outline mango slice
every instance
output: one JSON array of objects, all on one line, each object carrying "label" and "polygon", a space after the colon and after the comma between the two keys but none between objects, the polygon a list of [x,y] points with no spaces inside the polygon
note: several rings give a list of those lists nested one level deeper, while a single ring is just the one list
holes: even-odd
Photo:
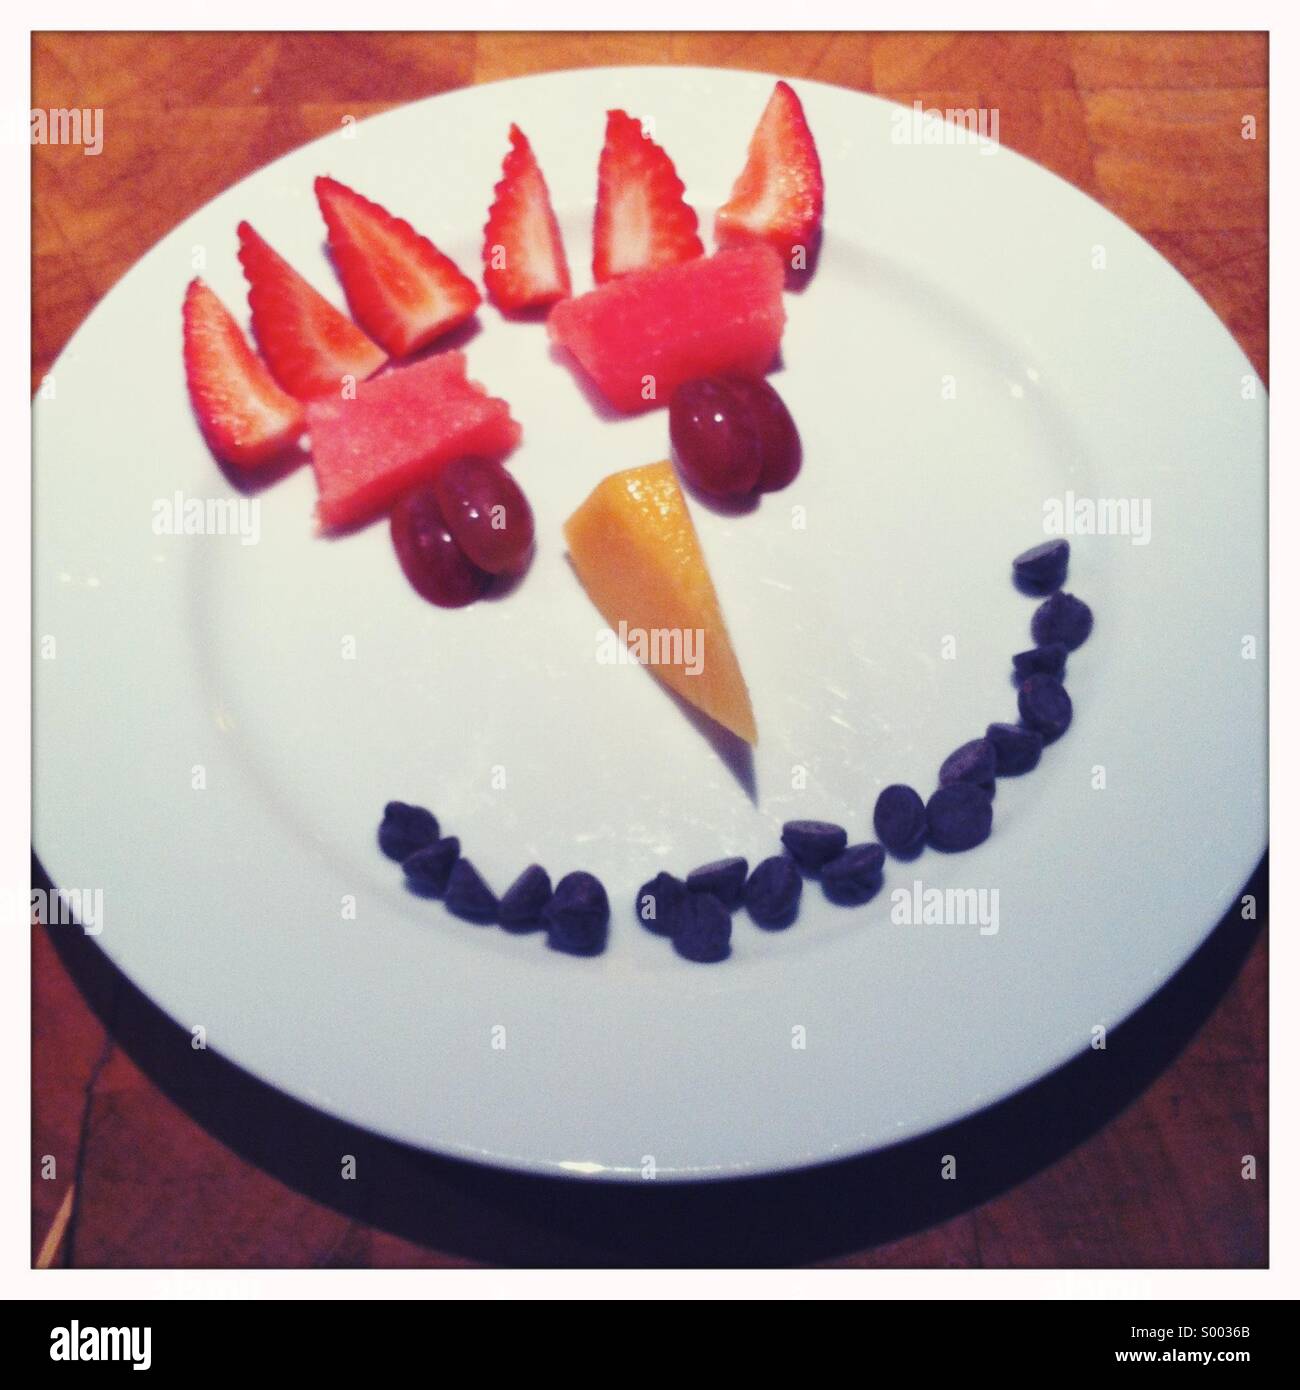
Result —
[{"label": "mango slice", "polygon": [[635,655],[670,689],[750,745],[758,743],[751,702],[686,503],[671,463],[661,462],[613,474],[600,483],[564,526],[571,561],[590,598],[611,628]]}]

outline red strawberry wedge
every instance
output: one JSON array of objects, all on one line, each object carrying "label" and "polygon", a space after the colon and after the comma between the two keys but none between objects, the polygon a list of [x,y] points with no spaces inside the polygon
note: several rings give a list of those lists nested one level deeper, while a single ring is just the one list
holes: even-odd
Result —
[{"label": "red strawberry wedge", "polygon": [[253,468],[285,453],[305,430],[303,404],[281,390],[263,362],[254,353],[232,316],[214,293],[200,278],[190,281],[183,304],[183,356],[191,402],[208,443],[219,458],[240,468]]},{"label": "red strawberry wedge", "polygon": [[758,239],[772,246],[783,257],[788,271],[806,270],[819,233],[823,209],[824,186],[818,152],[798,97],[786,82],[778,81],[751,139],[746,163],[727,202],[716,214],[715,235],[720,247]]},{"label": "red strawberry wedge", "polygon": [[383,351],[321,295],[258,235],[247,221],[237,227],[240,243],[239,258],[248,282],[253,333],[273,376],[289,394],[305,400],[339,394],[347,377],[358,383],[373,374],[387,360]]},{"label": "red strawberry wedge", "polygon": [[684,200],[684,188],[669,157],[659,145],[645,135],[639,121],[618,109],[607,113],[606,136],[599,163],[597,206],[595,211],[593,273],[598,284],[634,271],[652,269],[702,256],[704,249],[697,230],[698,218]]},{"label": "red strawberry wedge", "polygon": [[571,284],[562,239],[543,175],[526,137],[513,123],[509,132],[511,148],[506,157],[484,231],[484,281],[491,301],[505,313],[550,305],[571,295]]},{"label": "red strawberry wedge", "polygon": [[353,316],[392,358],[406,358],[472,317],[481,299],[476,285],[460,271],[454,262],[406,222],[330,177],[316,178],[315,193],[328,230],[329,247]]}]

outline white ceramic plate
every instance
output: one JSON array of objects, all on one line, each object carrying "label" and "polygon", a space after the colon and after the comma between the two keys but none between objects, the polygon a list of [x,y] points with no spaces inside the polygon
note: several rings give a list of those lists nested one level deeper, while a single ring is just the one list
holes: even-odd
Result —
[{"label": "white ceramic plate", "polygon": [[[1041,1076],[1142,1003],[1199,944],[1250,874],[1265,845],[1265,401],[1242,354],[1205,304],[1148,245],[1093,201],[1021,157],[971,146],[898,142],[897,106],[829,86],[797,83],[825,163],[826,240],[815,279],[789,306],[779,386],[803,433],[806,464],[795,484],[740,518],[692,507],[754,699],[761,735],[750,798],[732,766],[644,671],[596,662],[599,621],[564,559],[560,523],[604,474],[666,456],[666,416],[602,419],[535,324],[507,323],[486,306],[468,350],[472,374],[509,400],[526,436],[512,463],[535,507],[540,548],[526,582],[502,601],[438,612],[407,588],[382,524],[334,543],[312,537],[313,478],[305,467],[260,495],[259,539],[155,534],[158,501],[235,496],[198,436],[183,389],[178,306],[196,264],[229,305],[245,305],[233,228],[245,217],[337,303],[310,183],[327,171],[404,215],[471,271],[511,119],[528,132],[549,179],[579,290],[589,284],[590,222],[604,110],[618,105],[653,121],[707,227],[729,190],[772,78],[730,71],[631,68],[550,74],[460,91],[385,114],[297,151],[224,193],[158,244],[94,311],[53,370],[54,394],[36,405],[36,636],[55,638],[54,658],[36,657],[35,845],[56,885],[104,890],[103,949],[158,1005],[251,1073],[348,1120],[447,1154],[557,1174],[686,1177],[779,1169],[864,1151],[958,1118]],[[785,818],[833,818],[864,840],[878,789],[899,779],[929,791],[943,755],[1015,709],[1008,656],[1027,644],[1032,603],[1009,584],[1009,558],[1044,535],[1045,504],[1068,496],[1149,503],[1151,536],[1076,536],[1068,587],[1094,606],[1097,630],[1068,667],[1076,723],[1031,776],[999,785],[993,838],[973,853],[889,864],[884,892],[864,909],[832,909],[810,883],[796,927],[765,934],[740,913],[728,963],[694,967],[634,922],[633,892],[659,868],[774,851]],[[595,961],[552,954],[541,940],[463,924],[408,893],[373,841],[381,805],[393,796],[430,804],[498,890],[530,861],[600,874],[615,904],[610,949]],[[891,891],[923,887],[998,890],[997,929],[895,922]]]}]

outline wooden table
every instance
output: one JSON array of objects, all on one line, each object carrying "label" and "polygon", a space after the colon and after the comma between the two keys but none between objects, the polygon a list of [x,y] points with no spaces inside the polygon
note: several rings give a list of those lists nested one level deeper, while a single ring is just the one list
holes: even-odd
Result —
[{"label": "wooden table", "polygon": [[[681,1192],[623,1192],[495,1174],[427,1157],[346,1129],[251,1082],[210,1054],[198,1053],[79,937],[34,932],[33,1257],[75,1266],[442,1266],[459,1264],[820,1263],[865,1266],[1259,1266],[1266,1263],[1266,968],[1263,935],[1233,918],[1165,992],[1107,1050],[978,1120],[876,1159],[775,1181]],[[446,34],[436,35],[44,34],[34,38],[34,108],[104,107],[105,149],[93,159],[68,146],[34,148],[34,385],[92,307],[166,231],[240,177],[339,123],[458,86],[536,71],[596,64],[689,63],[751,68],[811,78],[927,105],[997,107],[1001,139],[1092,194],[1152,242],[1214,307],[1263,377],[1267,374],[1267,37],[1241,34],[887,34]],[[963,1185],[936,1183],[937,1154],[961,1144]],[[358,1181],[338,1181],[340,1153],[358,1154]],[[1242,1178],[1243,1155],[1256,1155],[1259,1177]],[[1243,118],[1255,117],[1258,138],[1242,139]],[[43,1156],[56,1159],[55,1177],[41,1178]]]}]

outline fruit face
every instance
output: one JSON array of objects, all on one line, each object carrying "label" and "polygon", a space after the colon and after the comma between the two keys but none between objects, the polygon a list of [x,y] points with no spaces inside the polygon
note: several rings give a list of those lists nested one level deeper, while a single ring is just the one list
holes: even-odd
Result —
[{"label": "fruit face", "polygon": [[[824,186],[818,153],[798,97],[785,81],[778,81],[750,142],[746,163],[726,204],[716,213],[715,234],[719,246],[739,245],[749,241],[763,241],[779,253],[786,267],[805,270],[821,226]],[[802,267],[797,263],[800,247],[804,253]]]},{"label": "fruit face", "polygon": [[307,409],[313,464],[319,489],[318,518],[326,529],[359,525],[387,511],[405,491],[432,478],[447,461],[466,454],[498,458],[516,445],[521,433],[505,402],[489,396],[481,386],[467,378],[464,353],[446,352],[386,373],[357,387],[355,399],[329,399],[313,402]]},{"label": "fruit face", "polygon": [[678,466],[689,483],[700,490],[721,497],[744,496],[755,489],[772,490],[785,486],[798,471],[800,452],[798,435],[786,407],[770,384],[760,379],[713,377],[683,383],[674,394],[669,409],[670,434]]},{"label": "fruit face", "polygon": [[479,597],[488,585],[490,577],[471,563],[452,535],[432,487],[426,484],[409,492],[394,507],[390,522],[393,544],[406,577],[416,591],[430,602],[443,607],[461,607]]},{"label": "fruit face", "polygon": [[[613,630],[666,635],[668,640],[644,660],[664,684],[746,742],[757,743],[757,732],[750,700],[691,518],[671,463],[663,462],[611,475],[602,482],[566,522],[565,534],[573,566],[587,593]],[[685,659],[687,639],[697,648],[695,662]]]},{"label": "fruit face", "polygon": [[237,324],[212,290],[197,277],[188,287],[183,308],[184,362],[191,401],[209,445],[222,460],[242,468],[255,467],[287,452],[305,428],[303,405],[279,387],[266,367],[249,346]]},{"label": "fruit face", "polygon": [[498,462],[465,456],[448,462],[437,475],[433,487],[447,524],[463,551],[476,566],[494,575],[520,569],[531,550],[535,533],[531,508],[514,478]]},{"label": "fruit face", "polygon": [[684,187],[665,151],[644,133],[641,122],[618,109],[607,113],[606,137],[599,164],[597,202],[593,234],[593,275],[597,284],[636,271],[651,269],[702,256],[704,249],[697,230],[698,218],[684,200]]},{"label": "fruit face", "polygon": [[554,306],[547,323],[552,340],[567,348],[609,401],[621,411],[642,411],[666,404],[684,381],[714,375],[759,377],[770,368],[779,348],[785,320],[783,266],[776,253],[764,245],[754,245],[627,276]]}]

